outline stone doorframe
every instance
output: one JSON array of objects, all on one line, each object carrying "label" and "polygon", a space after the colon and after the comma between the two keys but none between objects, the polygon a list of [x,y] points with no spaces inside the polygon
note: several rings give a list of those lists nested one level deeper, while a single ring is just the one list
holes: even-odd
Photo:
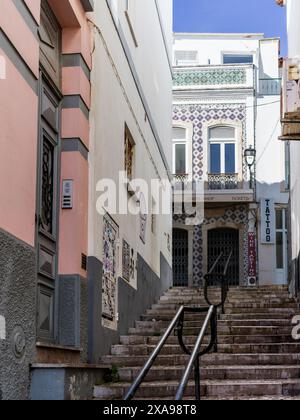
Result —
[{"label": "stone doorframe", "polygon": [[239,247],[240,251],[239,260],[240,284],[241,286],[244,285],[244,233],[245,225],[241,224],[237,224],[229,222],[217,222],[209,224],[202,226],[203,244],[203,264],[204,274],[208,273],[208,231],[221,228],[224,229],[228,228],[230,229],[234,229],[239,231]]},{"label": "stone doorframe", "polygon": [[173,223],[173,229],[179,229],[184,230],[188,232],[188,286],[189,288],[193,288],[193,257],[194,237],[194,226],[185,225],[181,223]]}]

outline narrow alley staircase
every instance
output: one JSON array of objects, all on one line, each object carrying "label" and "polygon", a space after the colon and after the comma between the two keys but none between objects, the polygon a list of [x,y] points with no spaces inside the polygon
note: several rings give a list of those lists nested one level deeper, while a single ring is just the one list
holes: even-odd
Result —
[{"label": "narrow alley staircase", "polygon": [[[300,400],[300,343],[292,339],[292,318],[300,312],[300,305],[294,300],[290,299],[287,288],[279,287],[265,287],[257,289],[248,289],[236,288],[230,289],[226,305],[226,315],[221,315],[218,328],[219,332],[219,352],[204,356],[201,360],[201,393],[204,400],[285,400]],[[191,306],[206,306],[202,290],[175,288],[170,290],[129,331],[129,335],[121,338],[121,343],[112,347],[110,356],[103,357],[102,363],[113,366],[114,382],[95,387],[94,394],[95,399],[112,400],[122,399],[124,395],[159,341],[160,337],[171,321],[180,305]],[[136,400],[173,400],[189,356],[184,355],[180,347],[176,336],[171,336],[158,359],[137,393]],[[203,314],[187,314],[185,324],[185,342],[193,347],[203,322]],[[194,400],[194,383],[192,377],[185,394],[185,399]],[[217,294],[217,289],[211,293]]]}]

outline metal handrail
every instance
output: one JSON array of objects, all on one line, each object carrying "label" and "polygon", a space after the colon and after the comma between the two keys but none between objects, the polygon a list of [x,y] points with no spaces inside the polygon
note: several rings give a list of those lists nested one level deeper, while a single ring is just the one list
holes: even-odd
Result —
[{"label": "metal handrail", "polygon": [[201,399],[200,373],[200,357],[204,354],[200,352],[201,347],[207,330],[210,322],[214,322],[216,315],[216,306],[210,306],[209,310],[205,320],[202,328],[196,342],[194,349],[192,353],[186,369],[179,385],[176,395],[175,400],[178,401],[182,400],[183,396],[193,369],[194,367],[195,375],[195,381],[196,401]]},{"label": "metal handrail", "polygon": [[[204,276],[204,293],[205,299],[208,305],[213,305],[217,308],[222,307],[222,313],[225,314],[225,304],[229,288],[229,284],[227,276],[228,269],[229,267],[230,261],[233,255],[233,250],[231,250],[225,264],[224,268],[223,273],[215,272],[215,268],[216,268],[220,260],[224,255],[223,251],[221,253],[207,275]],[[209,288],[208,282],[212,278],[221,284],[221,302],[218,304],[213,304],[210,300],[208,296],[208,286]]]},{"label": "metal handrail", "polygon": [[184,311],[184,306],[181,306],[178,311],[168,328],[161,339],[159,343],[142,369],[140,373],[129,390],[124,397],[124,401],[129,401],[133,399],[138,389],[153,365],[165,344],[172,332],[177,326]]},{"label": "metal handrail", "polygon": [[222,251],[220,254],[213,265],[208,274],[210,275],[214,273],[215,269],[217,266],[220,260],[223,256],[224,255]]}]

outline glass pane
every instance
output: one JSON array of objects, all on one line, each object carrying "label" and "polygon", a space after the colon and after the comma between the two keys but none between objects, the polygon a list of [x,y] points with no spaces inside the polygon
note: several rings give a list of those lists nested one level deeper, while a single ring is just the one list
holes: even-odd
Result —
[{"label": "glass pane", "polygon": [[222,173],[221,172],[221,145],[219,144],[211,144],[210,149],[210,172],[214,174]]},{"label": "glass pane", "polygon": [[277,269],[283,269],[284,267],[284,257],[283,238],[283,233],[279,232],[276,235],[276,245],[277,263]]},{"label": "glass pane", "polygon": [[235,144],[226,144],[225,147],[225,173],[228,174],[232,174],[236,172],[235,163]]},{"label": "glass pane", "polygon": [[182,144],[177,144],[175,147],[175,168],[176,174],[186,174],[186,145]]},{"label": "glass pane", "polygon": [[173,140],[185,140],[186,138],[186,129],[178,127],[174,127],[173,130],[173,137],[172,135]]},{"label": "glass pane", "polygon": [[44,136],[43,142],[42,171],[42,192],[41,215],[42,229],[51,234],[52,234],[53,228],[53,224],[54,214],[53,210],[54,202],[54,155],[55,151],[53,146],[51,142]]},{"label": "glass pane", "polygon": [[223,60],[224,64],[253,64],[254,60],[253,59],[253,55],[229,55],[229,54],[223,56]]},{"label": "glass pane", "polygon": [[231,127],[215,127],[210,129],[210,139],[235,139],[235,129]]},{"label": "glass pane", "polygon": [[47,333],[52,334],[53,324],[53,294],[51,291],[40,289],[39,294],[39,331],[42,331]]},{"label": "glass pane", "polygon": [[276,229],[278,230],[282,230],[283,228],[283,211],[281,210],[277,210],[276,213]]}]

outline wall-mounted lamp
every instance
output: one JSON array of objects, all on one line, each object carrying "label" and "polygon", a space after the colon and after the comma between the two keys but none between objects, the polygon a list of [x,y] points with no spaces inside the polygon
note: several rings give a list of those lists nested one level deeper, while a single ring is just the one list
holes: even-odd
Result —
[{"label": "wall-mounted lamp", "polygon": [[246,149],[244,153],[244,157],[250,172],[250,189],[253,189],[253,174],[252,167],[254,166],[256,159],[256,151],[251,145],[250,147]]}]

